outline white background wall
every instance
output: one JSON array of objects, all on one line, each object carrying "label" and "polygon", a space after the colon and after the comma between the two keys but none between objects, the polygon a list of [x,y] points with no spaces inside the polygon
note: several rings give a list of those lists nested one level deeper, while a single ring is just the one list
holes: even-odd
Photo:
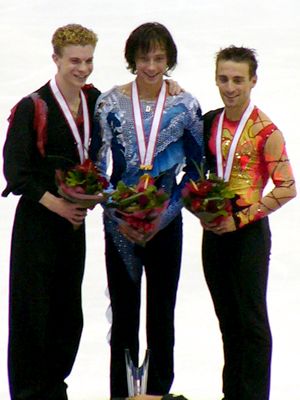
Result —
[{"label": "white background wall", "polygon": [[[300,160],[299,156],[300,134],[299,113],[300,97],[300,8],[298,0],[253,0],[248,2],[237,0],[191,0],[187,1],[155,0],[88,0],[84,1],[32,0],[0,0],[0,145],[4,142],[9,111],[20,98],[38,88],[55,74],[55,69],[51,59],[51,37],[56,27],[73,22],[83,24],[98,33],[99,41],[95,55],[95,69],[90,81],[104,91],[116,84],[122,84],[132,79],[123,60],[123,48],[129,33],[140,24],[149,21],[158,21],[166,25],[173,35],[179,50],[179,63],[172,76],[186,89],[198,97],[204,112],[222,105],[214,81],[214,54],[220,48],[231,44],[248,46],[257,49],[259,61],[258,83],[252,94],[253,101],[268,114],[284,133],[296,177],[300,180]],[[216,400],[221,397],[222,346],[217,323],[203,276],[200,256],[201,230],[196,219],[185,212],[184,253],[176,316],[175,381],[171,391],[184,394],[191,400]],[[273,242],[268,295],[269,309],[274,341],[271,400],[300,400],[299,366],[300,344],[300,300],[299,199],[297,198],[271,217]],[[108,301],[105,295],[106,280],[103,256],[103,239],[100,209],[92,211],[87,220],[87,232],[88,250],[83,290],[85,326],[80,349],[69,383],[70,400],[103,400],[109,397],[108,381],[109,351],[106,336],[109,326],[105,316]],[[0,400],[9,400],[6,366],[7,329],[8,270],[11,227],[17,198],[11,196],[6,199],[0,197]],[[143,332],[141,332],[142,356],[145,349]],[[5,184],[4,177],[0,175],[1,191]]]}]

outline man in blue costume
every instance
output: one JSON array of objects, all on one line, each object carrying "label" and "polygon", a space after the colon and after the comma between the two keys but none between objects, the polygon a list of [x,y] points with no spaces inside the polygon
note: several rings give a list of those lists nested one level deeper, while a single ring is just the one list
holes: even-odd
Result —
[{"label": "man in blue costume", "polygon": [[[146,172],[156,179],[155,184],[170,194],[170,201],[168,207],[163,215],[155,235],[143,247],[134,242],[139,239],[133,230],[120,231],[120,226],[107,216],[104,217],[106,248],[106,263],[112,311],[111,350],[111,398],[127,397],[127,386],[124,350],[129,349],[134,364],[138,365],[139,344],[138,340],[141,293],[141,276],[144,267],[147,283],[147,342],[150,353],[149,369],[147,393],[155,395],[167,395],[173,382],[174,310],[181,263],[182,245],[181,189],[189,178],[198,176],[193,161],[201,163],[203,154],[201,111],[198,101],[190,94],[186,92],[172,97],[163,78],[177,63],[177,48],[169,32],[163,25],[156,23],[146,23],[134,30],[128,38],[125,49],[125,55],[129,68],[136,76],[136,80],[127,84],[113,88],[101,96],[96,107],[96,118],[100,123],[102,147],[96,149],[98,166],[102,174],[107,172],[107,154],[112,151],[113,166],[110,181],[114,187],[120,179],[129,185],[135,185],[141,176]],[[181,182],[177,183],[176,178],[183,167],[184,172]]]}]

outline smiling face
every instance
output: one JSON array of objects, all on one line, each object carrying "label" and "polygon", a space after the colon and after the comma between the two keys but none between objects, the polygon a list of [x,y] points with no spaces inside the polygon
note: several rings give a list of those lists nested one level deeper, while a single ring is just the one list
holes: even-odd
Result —
[{"label": "smiling face", "polygon": [[220,60],[217,65],[216,74],[216,85],[218,86],[220,94],[225,106],[226,114],[229,119],[236,120],[240,119],[243,113],[247,107],[250,101],[250,96],[252,88],[255,86],[257,79],[256,75],[250,77],[249,68],[249,64],[246,62],[237,62],[230,60]]},{"label": "smiling face", "polygon": [[136,68],[137,80],[139,87],[151,85],[156,86],[160,86],[162,82],[164,73],[165,73],[168,67],[168,62],[166,50],[161,47],[157,45],[150,49],[149,53],[143,53],[139,50],[136,54],[135,60]]},{"label": "smiling face", "polygon": [[79,89],[85,84],[87,79],[93,70],[93,62],[94,46],[90,45],[80,46],[82,45],[68,45],[62,49],[62,55],[53,54],[53,59],[57,67],[57,71],[56,78],[59,85],[65,88],[74,89]]}]

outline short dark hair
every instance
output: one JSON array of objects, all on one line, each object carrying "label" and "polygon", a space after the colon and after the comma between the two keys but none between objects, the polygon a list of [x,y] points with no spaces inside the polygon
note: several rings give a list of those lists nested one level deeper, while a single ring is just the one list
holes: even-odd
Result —
[{"label": "short dark hair", "polygon": [[236,62],[242,63],[247,63],[249,67],[249,72],[250,78],[256,75],[256,72],[258,64],[256,56],[256,50],[245,47],[237,47],[233,45],[228,47],[220,50],[216,55],[216,70],[220,61],[228,61],[230,60]]},{"label": "short dark hair", "polygon": [[128,64],[128,68],[134,75],[136,72],[136,56],[138,51],[140,51],[144,54],[146,54],[153,48],[158,45],[166,50],[168,70],[166,72],[166,76],[168,71],[174,69],[177,63],[177,48],[171,35],[167,28],[161,24],[156,22],[149,23],[146,23],[141,25],[132,31],[126,42],[125,49],[125,58]]}]

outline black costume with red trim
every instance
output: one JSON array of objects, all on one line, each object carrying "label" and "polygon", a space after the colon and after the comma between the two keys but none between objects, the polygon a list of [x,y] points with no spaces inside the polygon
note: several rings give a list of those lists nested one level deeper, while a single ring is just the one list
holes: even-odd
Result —
[{"label": "black costume with red trim", "polygon": [[[31,95],[23,98],[12,110],[4,151],[4,173],[8,184],[2,195],[6,196],[11,192],[16,195],[21,195],[16,211],[11,242],[9,310],[9,338],[8,361],[11,400],[67,400],[65,379],[70,373],[77,353],[83,324],[81,301],[81,285],[84,271],[85,251],[85,225],[74,231],[72,224],[65,219],[47,209],[38,202],[46,191],[56,195],[55,170],[69,167],[80,162],[77,146],[69,126],[47,83]],[[95,102],[100,92],[90,85],[82,88],[87,100],[91,125]]]}]

